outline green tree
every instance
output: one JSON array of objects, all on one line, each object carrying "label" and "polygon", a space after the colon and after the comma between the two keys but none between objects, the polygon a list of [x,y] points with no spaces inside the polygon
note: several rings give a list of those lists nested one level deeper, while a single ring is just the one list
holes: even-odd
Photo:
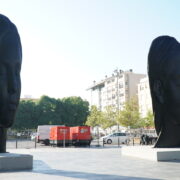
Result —
[{"label": "green tree", "polygon": [[55,111],[56,107],[56,99],[48,97],[49,96],[42,96],[39,100],[37,104],[38,107],[41,113],[41,117],[40,115],[38,122],[38,125],[47,125],[54,124],[55,120],[56,122],[57,116],[57,115]]},{"label": "green tree", "polygon": [[100,126],[102,122],[103,116],[102,112],[100,110],[99,111],[97,107],[93,105],[92,107],[91,105],[91,108],[89,116],[87,118],[86,125],[93,127]]},{"label": "green tree", "polygon": [[84,125],[87,119],[87,117],[89,113],[89,104],[87,101],[83,100],[79,97],[69,97],[61,99],[57,99],[46,96],[42,96],[38,101],[26,100],[20,101],[19,107],[17,113],[16,120],[13,126],[13,128],[18,129],[37,128],[38,125],[52,125],[50,124],[58,125],[77,126]]},{"label": "green tree", "polygon": [[128,101],[125,103],[124,108],[125,109],[121,110],[118,116],[118,120],[121,125],[126,127],[137,128],[141,126],[141,120],[138,107],[138,103],[137,98],[133,97],[135,98],[132,98]]},{"label": "green tree", "polygon": [[147,113],[146,117],[144,118],[143,119],[143,123],[144,127],[149,128],[150,127],[154,127],[154,117],[153,112],[149,110]]},{"label": "green tree", "polygon": [[36,102],[35,102],[31,100],[24,100],[20,101],[17,113],[16,114],[16,119],[14,123],[12,128],[19,129],[33,129],[37,127],[38,123],[38,119],[40,115],[40,111],[39,110],[36,106],[37,106]]},{"label": "green tree", "polygon": [[104,109],[106,110],[101,114],[103,114],[103,118],[101,118],[100,125],[103,129],[109,128],[112,127],[112,126],[117,124],[117,113],[113,107],[112,106],[108,106]]},{"label": "green tree", "polygon": [[63,98],[62,101],[63,105],[62,106],[63,110],[63,114],[61,115],[61,119],[62,119],[65,125],[70,126],[75,126],[84,125],[87,120],[87,116],[89,115],[89,105],[88,101],[84,100],[83,101],[81,97],[72,96],[72,97]]}]

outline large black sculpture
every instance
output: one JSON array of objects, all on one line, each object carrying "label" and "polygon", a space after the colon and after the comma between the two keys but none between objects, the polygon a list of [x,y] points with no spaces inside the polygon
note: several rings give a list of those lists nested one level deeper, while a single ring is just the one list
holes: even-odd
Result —
[{"label": "large black sculpture", "polygon": [[148,70],[149,80],[153,106],[153,110],[155,119],[155,127],[158,137],[155,147],[159,148],[180,147],[180,45],[175,38],[167,36],[160,36],[153,41],[151,45],[148,57]]},{"label": "large black sculpture", "polygon": [[3,15],[0,15],[0,153],[2,153],[6,152],[6,144],[7,128],[11,127],[15,118],[15,115],[17,107],[19,103],[21,87],[20,72],[21,68],[22,56],[22,51],[20,38],[16,27],[8,18]]}]

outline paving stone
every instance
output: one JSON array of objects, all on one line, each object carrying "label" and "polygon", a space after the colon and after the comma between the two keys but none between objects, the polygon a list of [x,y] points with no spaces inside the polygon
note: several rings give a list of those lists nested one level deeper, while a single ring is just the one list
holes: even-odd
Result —
[{"label": "paving stone", "polygon": [[77,179],[86,180],[147,180],[158,180],[162,179],[173,180],[180,179],[180,161],[168,162],[157,162],[135,158],[127,157],[123,157],[121,154],[121,148],[47,148],[43,149],[30,149],[10,150],[14,153],[22,153],[29,154],[33,155],[34,159],[34,169],[30,171],[2,172],[0,174],[0,180],[47,180],[51,179],[56,180],[79,180]]}]

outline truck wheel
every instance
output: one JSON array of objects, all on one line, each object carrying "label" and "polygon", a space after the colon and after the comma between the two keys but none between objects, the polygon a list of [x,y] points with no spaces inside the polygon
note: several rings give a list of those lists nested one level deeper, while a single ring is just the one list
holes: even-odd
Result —
[{"label": "truck wheel", "polygon": [[44,143],[46,146],[50,144],[49,139],[46,139],[44,142]]},{"label": "truck wheel", "polygon": [[107,142],[107,144],[112,144],[112,140],[110,139],[108,139]]},{"label": "truck wheel", "polygon": [[91,142],[92,141],[89,141],[85,144],[88,146],[90,146]]},{"label": "truck wheel", "polygon": [[76,140],[72,141],[72,145],[75,146],[76,146],[76,141],[74,141]]}]

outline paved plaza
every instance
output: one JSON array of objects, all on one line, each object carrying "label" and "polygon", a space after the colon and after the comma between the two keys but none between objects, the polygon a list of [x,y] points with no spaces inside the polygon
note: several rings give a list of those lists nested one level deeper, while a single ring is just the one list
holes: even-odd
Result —
[{"label": "paved plaza", "polygon": [[56,148],[48,147],[50,148],[28,149],[10,149],[9,151],[13,153],[28,153],[34,155],[34,166],[33,170],[24,171],[18,172],[0,172],[0,180],[65,180],[122,180],[120,179],[129,180],[155,180],[165,179],[170,180],[175,179],[180,180],[180,162],[157,162],[127,157],[121,156],[121,148],[115,147],[95,148],[97,147],[85,148]]}]

